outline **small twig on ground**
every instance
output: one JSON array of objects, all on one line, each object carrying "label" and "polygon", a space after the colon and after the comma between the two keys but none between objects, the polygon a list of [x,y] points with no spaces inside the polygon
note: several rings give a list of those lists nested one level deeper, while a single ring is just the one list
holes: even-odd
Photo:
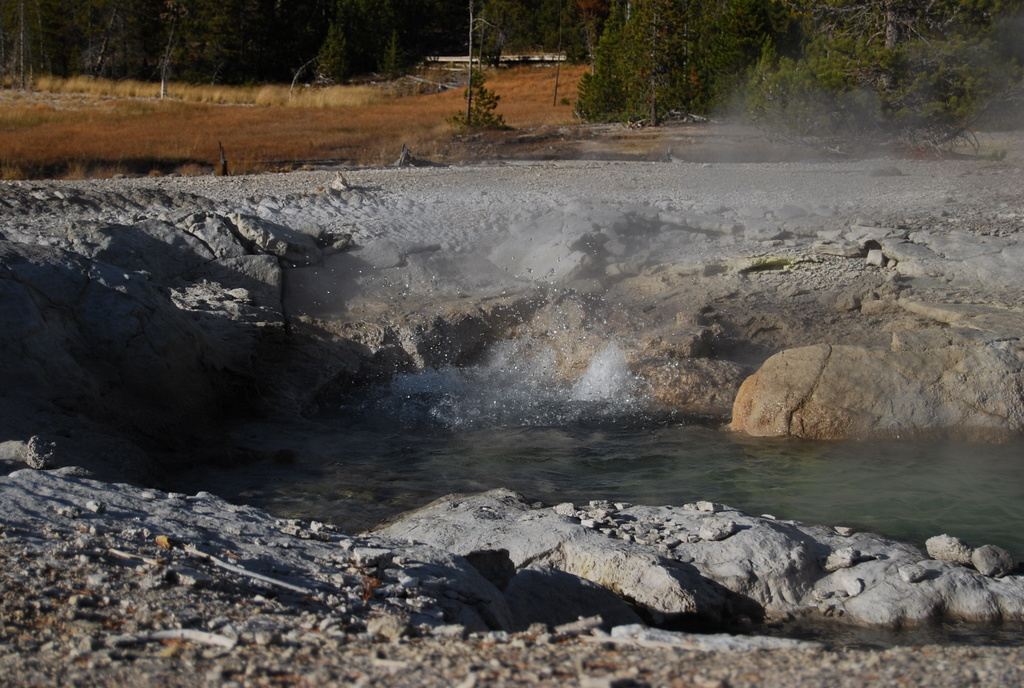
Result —
[{"label": "small twig on ground", "polygon": [[164,562],[160,560],[126,552],[111,548],[107,550],[109,554],[121,559],[136,560],[155,566],[162,566]]},{"label": "small twig on ground", "polygon": [[168,629],[146,633],[122,635],[111,638],[108,642],[116,646],[140,644],[150,642],[161,642],[167,640],[182,640],[210,646],[222,647],[230,650],[236,646],[237,641],[226,636],[193,629]]},{"label": "small twig on ground", "polygon": [[309,588],[299,586],[250,571],[227,562],[212,555],[202,552],[192,545],[184,545],[184,551],[193,556],[204,559],[213,564],[225,570],[294,592],[305,595],[313,594],[315,591]]}]

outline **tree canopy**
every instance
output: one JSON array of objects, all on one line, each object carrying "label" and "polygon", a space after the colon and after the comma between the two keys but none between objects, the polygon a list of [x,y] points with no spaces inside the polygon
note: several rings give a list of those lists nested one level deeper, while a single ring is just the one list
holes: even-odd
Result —
[{"label": "tree canopy", "polygon": [[475,54],[485,62],[516,52],[558,50],[593,67],[579,86],[577,114],[586,121],[658,120],[677,112],[705,114],[739,103],[757,120],[800,134],[855,130],[866,135],[910,135],[936,139],[1020,95],[1024,53],[1022,0],[499,0],[0,0],[0,85],[26,85],[36,75],[75,76],[229,84],[287,82],[304,73],[336,84],[367,73],[395,75],[428,55],[466,54],[471,14]]},{"label": "tree canopy", "polygon": [[1022,2],[1006,0],[829,0],[825,2],[795,0],[794,5],[805,27],[801,52],[786,56],[769,49],[764,51],[749,76],[748,103],[753,115],[797,133],[831,133],[895,136],[911,141],[938,143],[961,132],[991,105],[1020,94],[1022,57],[1020,34],[1007,28],[1020,25]]},{"label": "tree canopy", "polygon": [[[593,58],[594,70],[581,81],[578,105],[579,116],[592,121],[643,120],[654,122],[674,111],[708,113],[738,101],[758,121],[794,134],[883,136],[936,144],[961,133],[991,107],[1021,96],[1024,43],[1020,39],[1024,4],[1019,0],[631,0],[609,0],[602,23]],[[593,8],[596,0],[580,0],[578,6]]]}]

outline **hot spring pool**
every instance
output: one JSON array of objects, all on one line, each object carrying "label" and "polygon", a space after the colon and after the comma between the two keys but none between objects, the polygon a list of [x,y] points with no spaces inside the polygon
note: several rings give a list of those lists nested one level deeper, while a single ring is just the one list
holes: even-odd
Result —
[{"label": "hot spring pool", "polygon": [[469,369],[448,369],[398,377],[389,387],[368,390],[326,406],[318,416],[294,423],[248,427],[238,442],[266,450],[291,449],[295,460],[282,464],[267,461],[236,468],[201,468],[180,479],[178,490],[213,490],[226,498],[258,505],[282,516],[326,520],[352,531],[368,528],[401,511],[415,508],[445,494],[506,487],[545,503],[602,499],[656,505],[678,505],[699,500],[719,501],[749,512],[814,523],[853,526],[921,543],[934,534],[951,533],[974,545],[997,544],[1024,558],[1024,442],[995,445],[936,442],[815,442],[747,437],[685,419],[660,416],[646,411],[638,381],[628,374],[621,353],[612,347],[594,359],[586,376],[570,385],[552,378],[543,361],[521,362],[511,350],[497,353],[487,365]]}]

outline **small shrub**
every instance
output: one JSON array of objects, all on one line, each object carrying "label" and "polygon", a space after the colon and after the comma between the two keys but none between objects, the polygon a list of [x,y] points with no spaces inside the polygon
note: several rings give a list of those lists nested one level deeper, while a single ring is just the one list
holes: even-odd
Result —
[{"label": "small shrub", "polygon": [[80,161],[70,161],[67,164],[63,178],[70,180],[78,180],[87,179],[89,175],[89,167],[87,163]]},{"label": "small shrub", "polygon": [[484,86],[485,78],[482,73],[478,72],[473,74],[470,85],[465,92],[467,99],[472,93],[472,100],[468,112],[462,112],[446,119],[451,124],[459,128],[480,129],[509,129],[502,115],[495,112],[501,97]]},{"label": "small shrub", "polygon": [[24,171],[20,165],[4,160],[6,161],[0,161],[0,179],[7,181],[14,181],[26,179],[26,176]]}]

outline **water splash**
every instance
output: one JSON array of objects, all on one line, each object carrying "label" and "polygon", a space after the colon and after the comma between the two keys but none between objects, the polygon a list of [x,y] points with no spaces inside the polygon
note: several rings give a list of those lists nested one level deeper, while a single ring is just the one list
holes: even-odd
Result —
[{"label": "water splash", "polygon": [[557,370],[557,357],[554,351],[536,347],[534,342],[508,341],[495,347],[485,363],[465,368],[450,367],[397,376],[388,387],[381,389],[359,404],[365,415],[373,415],[385,422],[399,422],[405,426],[432,426],[452,430],[557,426],[584,423],[613,423],[644,412],[648,403],[635,376],[629,371],[624,353],[616,345],[610,345],[592,359],[585,374],[575,383],[562,379]]},{"label": "water splash", "polygon": [[589,362],[587,371],[571,390],[572,398],[581,401],[619,401],[632,399],[639,389],[638,379],[629,370],[624,352],[616,344],[610,344]]}]

